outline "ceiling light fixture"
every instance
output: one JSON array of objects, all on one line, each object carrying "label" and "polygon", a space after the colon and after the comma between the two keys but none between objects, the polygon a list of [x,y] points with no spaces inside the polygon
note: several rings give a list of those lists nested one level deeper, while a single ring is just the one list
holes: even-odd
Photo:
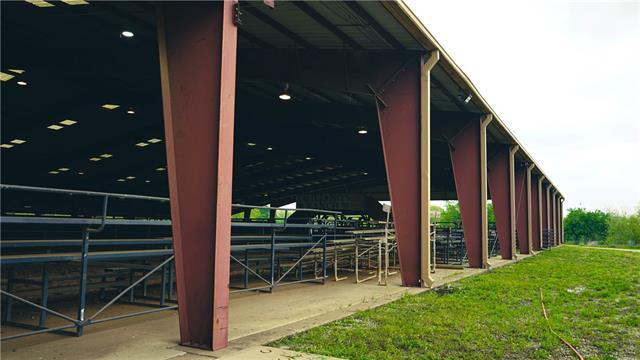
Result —
[{"label": "ceiling light fixture", "polygon": [[10,144],[2,144],[1,143],[0,148],[8,148],[6,149],[14,147],[14,145]]},{"label": "ceiling light fixture", "polygon": [[22,144],[26,143],[26,141],[21,139],[14,139],[10,141],[11,143],[19,145]]},{"label": "ceiling light fixture", "polygon": [[38,7],[53,7],[54,5],[46,1],[42,0],[24,0],[27,2]]},{"label": "ceiling light fixture", "polygon": [[125,179],[121,178],[116,180],[119,182],[122,182],[127,181]]},{"label": "ceiling light fixture", "polygon": [[135,110],[133,108],[129,108],[126,112],[128,114],[133,115],[135,114]]},{"label": "ceiling light fixture", "polygon": [[101,158],[97,157],[92,157],[88,160],[96,162],[102,160]]},{"label": "ceiling light fixture", "polygon": [[267,147],[266,150],[271,151],[273,150],[273,147]]},{"label": "ceiling light fixture", "polygon": [[291,100],[291,96],[289,92],[289,85],[288,82],[285,86],[285,87],[281,94],[278,96],[280,100],[286,101]]},{"label": "ceiling light fixture", "polygon": [[14,75],[9,74],[2,72],[0,72],[0,81],[7,81],[12,79],[13,77],[14,79]]},{"label": "ceiling light fixture", "polygon": [[128,30],[125,30],[121,32],[121,34],[123,37],[130,38],[134,37],[134,33],[133,32]]},{"label": "ceiling light fixture", "polygon": [[148,143],[144,142],[141,142],[134,144],[139,147],[145,147],[149,145]]},{"label": "ceiling light fixture", "polygon": [[131,180],[135,179],[135,176],[127,176],[126,179]]},{"label": "ceiling light fixture", "polygon": [[69,168],[61,167],[63,168],[59,168],[58,171],[65,172],[70,170]]},{"label": "ceiling light fixture", "polygon": [[67,4],[68,5],[73,5],[71,6],[80,5],[86,5],[90,4],[86,1],[84,0],[60,0],[63,2]]},{"label": "ceiling light fixture", "polygon": [[22,74],[26,72],[25,70],[21,69],[7,69],[11,72],[18,74]]},{"label": "ceiling light fixture", "polygon": [[109,103],[101,105],[101,107],[108,110],[112,110],[116,109],[121,106],[120,105],[114,104],[107,104]]},{"label": "ceiling light fixture", "polygon": [[307,160],[311,160],[313,158],[311,157],[306,157],[305,159]]},{"label": "ceiling light fixture", "polygon": [[77,172],[78,175],[84,175],[84,172],[80,171],[81,172]]},{"label": "ceiling light fixture", "polygon": [[257,145],[255,144],[257,143],[250,142],[248,142],[247,145],[252,147]]},{"label": "ceiling light fixture", "polygon": [[149,183],[152,181],[149,180],[145,180],[145,183]]},{"label": "ceiling light fixture", "polygon": [[358,130],[357,133],[363,135],[368,133],[368,131],[366,129],[362,128]]},{"label": "ceiling light fixture", "polygon": [[162,141],[162,140],[157,138],[153,138],[146,141],[149,143],[157,143]]},{"label": "ceiling light fixture", "polygon": [[69,126],[73,125],[77,123],[78,122],[70,119],[66,119],[58,123],[64,125]]},{"label": "ceiling light fixture", "polygon": [[164,171],[167,169],[163,167],[159,167],[154,170],[159,171]]},{"label": "ceiling light fixture", "polygon": [[49,171],[49,174],[55,174],[53,175],[59,174],[59,172],[54,170],[55,171]]},{"label": "ceiling light fixture", "polygon": [[27,84],[27,82],[23,81],[17,81],[17,84],[21,86],[26,86]]},{"label": "ceiling light fixture", "polygon": [[47,127],[48,129],[55,130],[55,131],[59,130],[63,128],[64,127],[59,125],[53,124]]},{"label": "ceiling light fixture", "polygon": [[107,153],[103,153],[105,154],[101,154],[100,157],[105,158],[105,159],[108,158],[112,157],[114,155]]}]

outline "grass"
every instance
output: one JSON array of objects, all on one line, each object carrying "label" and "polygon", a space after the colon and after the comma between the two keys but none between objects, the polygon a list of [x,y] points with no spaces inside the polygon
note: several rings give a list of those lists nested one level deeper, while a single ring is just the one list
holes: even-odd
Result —
[{"label": "grass", "polygon": [[270,345],[311,353],[353,359],[495,359],[576,358],[550,331],[541,311],[539,288],[542,288],[550,325],[587,358],[602,359],[627,358],[631,359],[640,358],[640,254],[636,253],[576,247],[560,247],[485,274],[462,280],[440,291],[431,291],[416,295],[408,295],[399,300],[299,334],[279,340]]}]

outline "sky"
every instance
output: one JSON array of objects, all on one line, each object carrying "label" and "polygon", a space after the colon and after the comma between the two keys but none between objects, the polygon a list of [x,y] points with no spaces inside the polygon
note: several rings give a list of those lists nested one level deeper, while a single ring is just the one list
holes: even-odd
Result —
[{"label": "sky", "polygon": [[566,198],[564,210],[574,207],[631,212],[640,207],[640,1],[519,1],[405,0],[446,51],[467,75],[487,101]]}]

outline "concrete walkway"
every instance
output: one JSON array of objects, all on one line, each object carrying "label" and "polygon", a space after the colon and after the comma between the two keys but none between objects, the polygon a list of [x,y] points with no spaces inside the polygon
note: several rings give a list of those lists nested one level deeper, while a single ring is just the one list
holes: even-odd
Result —
[{"label": "concrete walkway", "polygon": [[[237,354],[286,336],[351,315],[357,311],[379,306],[398,299],[406,293],[417,294],[427,289],[401,287],[399,275],[389,278],[389,286],[379,286],[375,280],[355,285],[352,279],[336,282],[330,279],[325,285],[307,284],[284,286],[271,293],[244,293],[232,295],[230,307],[229,348],[220,351],[212,352],[179,346],[178,317],[175,311],[157,313],[88,327],[83,337],[79,338],[49,334],[27,337],[2,343],[2,358],[7,360],[20,359],[52,359],[79,360],[89,359],[175,359],[179,360],[223,358],[238,359]],[[466,269],[439,269],[433,275],[436,287],[488,271],[484,269]],[[494,269],[516,261],[493,258],[489,261]],[[517,260],[521,260],[529,256],[523,255]],[[129,310],[122,304],[122,309]],[[51,326],[57,325],[52,321]]]}]

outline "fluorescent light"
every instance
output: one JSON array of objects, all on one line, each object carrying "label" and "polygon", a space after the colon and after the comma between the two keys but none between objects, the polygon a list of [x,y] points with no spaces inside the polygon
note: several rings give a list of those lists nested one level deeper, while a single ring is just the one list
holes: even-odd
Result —
[{"label": "fluorescent light", "polygon": [[268,147],[266,148],[268,151],[272,151],[274,149],[272,147]]},{"label": "fluorescent light", "polygon": [[162,140],[157,138],[154,138],[150,139],[146,142],[151,143],[157,143],[162,141]]},{"label": "fluorescent light", "polygon": [[145,180],[145,183],[149,183],[152,181],[149,180]]},{"label": "fluorescent light", "polygon": [[42,0],[24,0],[27,2],[38,7],[53,7],[54,5],[46,1]]},{"label": "fluorescent light", "polygon": [[135,176],[127,176],[126,179],[131,180],[135,179]]},{"label": "fluorescent light", "polygon": [[84,172],[80,171],[81,172],[77,172],[78,175],[84,175]]},{"label": "fluorescent light", "polygon": [[365,129],[360,129],[359,131],[358,129],[358,134],[363,134],[361,135],[366,134],[369,132]]},{"label": "fluorescent light", "polygon": [[93,157],[88,160],[96,162],[102,160],[101,158],[97,157]]},{"label": "fluorescent light", "polygon": [[59,122],[59,123],[64,125],[69,126],[73,125],[77,123],[78,122],[70,119],[66,119],[64,120]]},{"label": "fluorescent light", "polygon": [[306,157],[305,160],[310,160],[313,158],[310,157]]},{"label": "fluorescent light", "polygon": [[10,144],[2,144],[1,143],[0,148],[8,148],[6,149],[14,147],[14,145]]},{"label": "fluorescent light", "polygon": [[134,33],[128,30],[125,30],[121,32],[121,35],[125,37],[130,38],[134,37]]},{"label": "fluorescent light", "polygon": [[49,171],[49,174],[55,174],[53,175],[59,174],[59,172],[54,170],[53,171]]},{"label": "fluorescent light", "polygon": [[0,72],[0,81],[7,81],[15,77],[14,76],[14,75],[9,74],[2,72]]},{"label": "fluorescent light", "polygon": [[21,139],[14,139],[10,141],[11,143],[19,145],[22,144],[26,143],[26,141]]},{"label": "fluorescent light", "polygon": [[140,142],[134,145],[137,145],[135,146],[141,147],[145,147],[149,145],[148,143],[144,142]]},{"label": "fluorescent light", "polygon": [[21,86],[26,86],[27,84],[27,82],[23,81],[17,81],[16,83]]},{"label": "fluorescent light", "polygon": [[135,110],[133,108],[129,108],[126,112],[131,115],[135,114]]},{"label": "fluorescent light", "polygon": [[59,168],[58,171],[65,172],[70,170],[69,168],[61,167],[63,168]]},{"label": "fluorescent light", "polygon": [[127,181],[125,179],[121,178],[116,180],[119,182],[122,182]]},{"label": "fluorescent light", "polygon": [[101,107],[108,110],[112,110],[116,109],[121,106],[120,105],[114,104],[110,104],[106,103],[108,104],[103,104]]},{"label": "fluorescent light", "polygon": [[250,142],[249,142],[246,144],[249,146],[253,146],[251,147],[256,146],[256,143]]},{"label": "fluorescent light", "polygon": [[84,0],[61,0],[62,2],[72,6],[77,5],[86,5],[90,4],[86,1]]},{"label": "fluorescent light", "polygon": [[154,170],[159,171],[164,171],[167,169],[163,167],[159,167]]},{"label": "fluorescent light", "polygon": [[53,124],[49,126],[46,128],[57,131],[58,130],[62,129],[64,127],[59,125]]},{"label": "fluorescent light", "polygon": [[472,94],[468,94],[468,96],[464,99],[464,103],[466,104],[470,102],[472,98]]},{"label": "fluorescent light", "polygon": [[7,69],[11,72],[18,74],[22,74],[26,72],[25,70],[21,69]]},{"label": "fluorescent light", "polygon": [[101,154],[100,157],[105,158],[105,159],[108,158],[112,157],[114,155],[107,153],[103,153],[105,154]]}]

